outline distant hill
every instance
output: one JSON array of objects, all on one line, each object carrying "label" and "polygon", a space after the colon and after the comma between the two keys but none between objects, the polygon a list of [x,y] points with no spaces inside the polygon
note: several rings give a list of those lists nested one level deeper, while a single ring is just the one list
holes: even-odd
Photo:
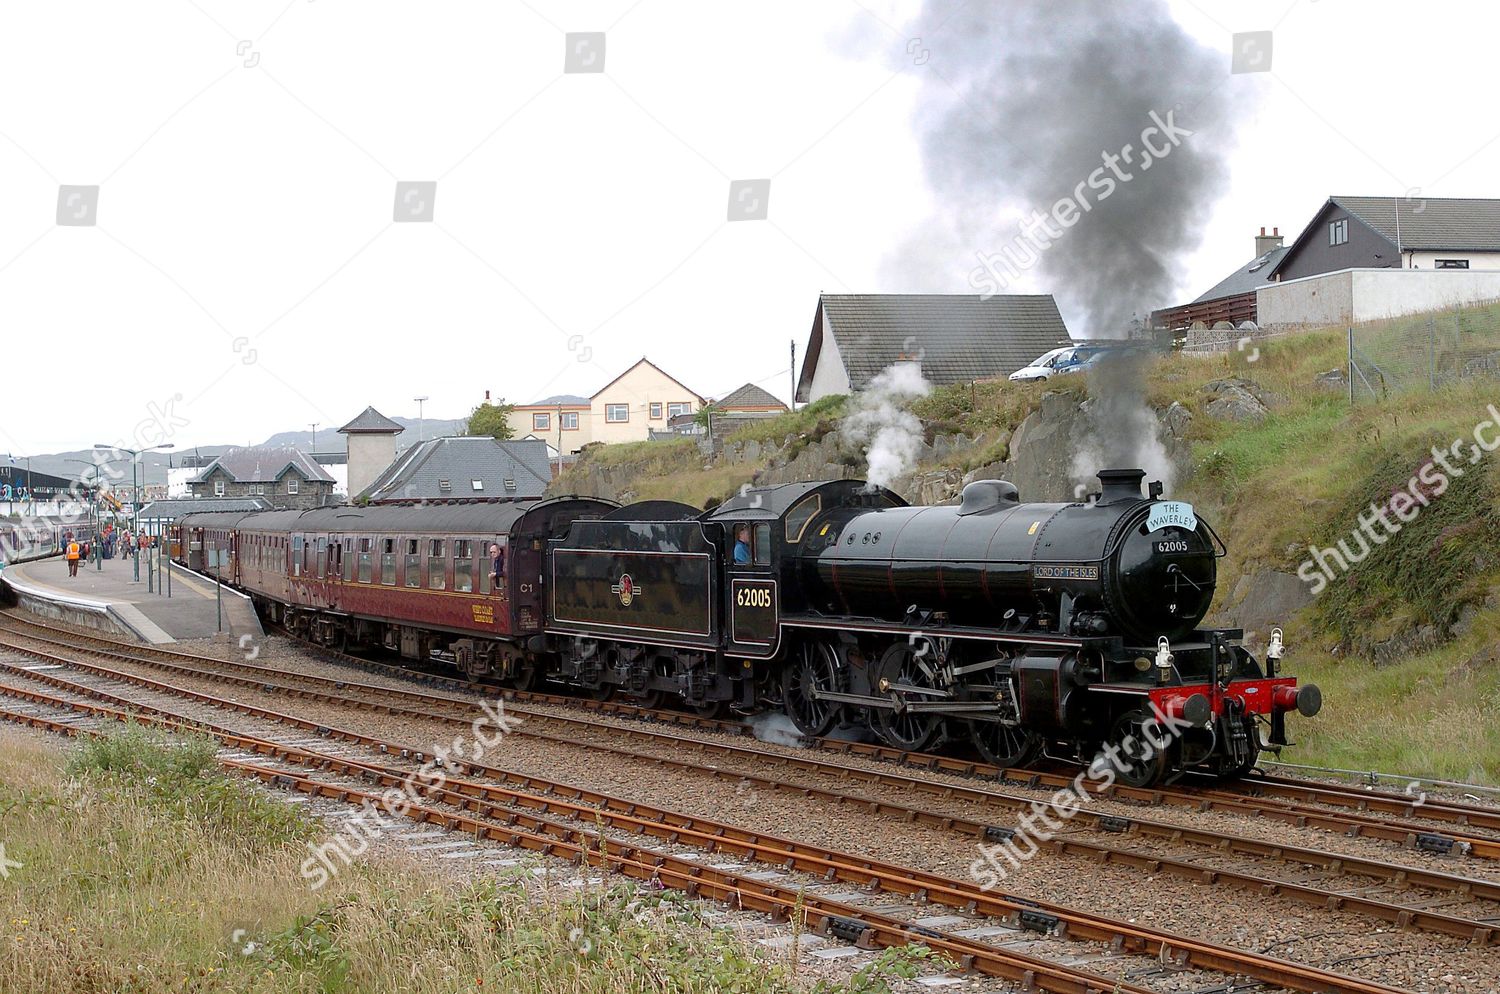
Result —
[{"label": "distant hill", "polygon": [[[426,419],[420,423],[415,419],[397,417],[390,419],[408,429],[398,436],[398,445],[403,447],[419,440],[419,436],[430,438],[461,433],[467,423],[467,419],[446,420],[442,419]],[[269,446],[288,446],[312,452],[313,436],[311,430],[281,432],[273,435],[262,444]],[[337,432],[338,425],[326,429],[321,426],[317,433],[317,451],[344,451],[344,440]]]},{"label": "distant hill", "polygon": [[[190,454],[210,459],[238,443],[185,447],[162,452],[147,452],[141,457],[142,483],[165,484],[169,466],[181,466],[182,456]],[[72,451],[30,455],[30,468],[35,472],[71,477],[85,471],[92,477],[93,449],[81,449]],[[420,423],[416,419],[398,418],[391,419],[408,430],[397,437],[398,448],[404,448],[424,438],[461,433],[466,425],[466,419],[426,419]],[[313,452],[313,433],[309,430],[276,432],[260,444],[266,446],[292,447],[305,451]],[[345,450],[345,439],[337,433],[338,425],[318,429],[316,452],[341,452]],[[128,457],[114,464],[125,473],[125,487],[130,485]],[[16,465],[25,468],[29,457],[17,455]]]}]

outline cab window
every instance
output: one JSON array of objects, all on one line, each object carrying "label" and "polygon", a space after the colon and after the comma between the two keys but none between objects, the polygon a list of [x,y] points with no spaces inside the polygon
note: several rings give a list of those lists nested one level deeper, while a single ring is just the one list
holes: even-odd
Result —
[{"label": "cab window", "polygon": [[794,507],[787,513],[785,521],[785,537],[787,542],[795,544],[801,541],[803,533],[810,522],[820,509],[822,496],[815,494],[806,498]]},{"label": "cab window", "polygon": [[754,565],[767,565],[770,561],[771,535],[771,524],[766,522],[756,524],[753,530],[752,548]]}]

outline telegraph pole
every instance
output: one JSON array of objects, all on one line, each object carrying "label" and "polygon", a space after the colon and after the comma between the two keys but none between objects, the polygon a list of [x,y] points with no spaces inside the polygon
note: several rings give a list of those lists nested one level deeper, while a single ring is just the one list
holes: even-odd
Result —
[{"label": "telegraph pole", "polygon": [[797,381],[798,379],[796,365],[796,343],[794,338],[790,342],[790,373],[791,389],[789,410],[795,411],[796,399]]}]

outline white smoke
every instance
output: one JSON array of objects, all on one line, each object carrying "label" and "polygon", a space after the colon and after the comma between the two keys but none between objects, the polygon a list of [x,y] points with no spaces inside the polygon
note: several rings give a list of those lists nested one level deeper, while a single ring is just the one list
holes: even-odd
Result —
[{"label": "white smoke", "polygon": [[889,366],[872,378],[866,388],[854,396],[851,410],[844,421],[843,432],[846,438],[864,448],[868,467],[865,480],[873,487],[888,487],[895,479],[912,471],[923,442],[923,429],[919,419],[906,408],[910,402],[931,392],[932,386],[922,375],[919,361],[902,361]]},{"label": "white smoke", "polygon": [[753,735],[758,741],[795,748],[806,748],[808,744],[803,734],[785,713],[777,711],[766,711],[749,716],[747,720],[751,727]]}]

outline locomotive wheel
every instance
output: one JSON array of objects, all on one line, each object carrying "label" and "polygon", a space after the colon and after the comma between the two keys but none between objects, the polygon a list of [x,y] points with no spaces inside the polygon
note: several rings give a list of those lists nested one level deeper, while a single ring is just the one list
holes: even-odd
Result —
[{"label": "locomotive wheel", "polygon": [[[671,699],[677,699],[677,695],[670,691],[654,688],[646,690],[637,696],[636,703],[641,707],[654,710],[660,709]],[[675,671],[675,662],[667,656],[657,656],[652,661],[652,671],[655,676],[672,676]]]},{"label": "locomotive wheel", "polygon": [[1118,780],[1131,787],[1147,787],[1158,783],[1170,769],[1170,746],[1158,745],[1166,739],[1154,717],[1143,712],[1131,712],[1120,717],[1114,724],[1110,741],[1116,748],[1114,769]]},{"label": "locomotive wheel", "polygon": [[730,702],[719,700],[692,706],[692,710],[700,717],[715,719],[725,718],[728,714]]},{"label": "locomotive wheel", "polygon": [[845,690],[845,678],[836,655],[830,647],[820,642],[805,642],[796,650],[783,671],[783,700],[786,713],[800,731],[811,737],[821,737],[830,730],[841,712],[841,706],[834,702],[815,699],[809,695],[811,690],[840,691]]},{"label": "locomotive wheel", "polygon": [[1024,767],[1034,761],[1041,749],[1042,741],[1035,733],[996,722],[970,721],[968,725],[970,733],[970,739],[986,761],[1001,768]]},{"label": "locomotive wheel", "polygon": [[[877,735],[889,747],[909,751],[920,751],[927,748],[942,731],[943,718],[938,714],[871,708],[870,725]],[[904,643],[890,646],[882,657],[877,670],[877,686],[901,684],[936,689],[936,675],[930,664]],[[910,695],[913,700],[931,700],[925,695]]]}]

